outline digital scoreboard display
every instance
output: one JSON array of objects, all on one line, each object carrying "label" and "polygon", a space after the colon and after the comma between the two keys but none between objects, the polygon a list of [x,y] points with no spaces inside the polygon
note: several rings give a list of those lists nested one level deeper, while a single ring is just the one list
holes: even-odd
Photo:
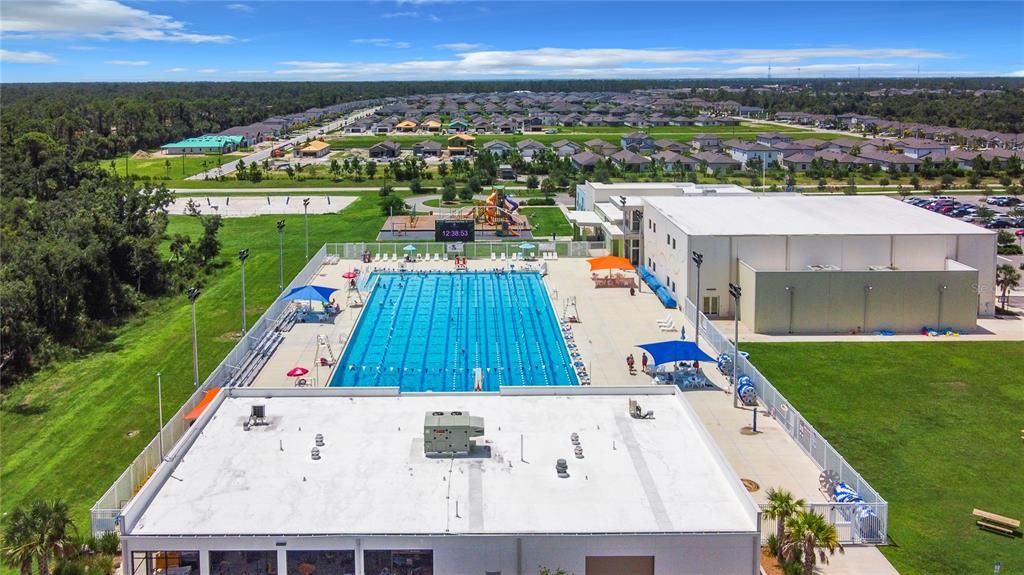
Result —
[{"label": "digital scoreboard display", "polygon": [[435,223],[435,241],[440,242],[471,242],[475,241],[475,220],[437,220]]}]

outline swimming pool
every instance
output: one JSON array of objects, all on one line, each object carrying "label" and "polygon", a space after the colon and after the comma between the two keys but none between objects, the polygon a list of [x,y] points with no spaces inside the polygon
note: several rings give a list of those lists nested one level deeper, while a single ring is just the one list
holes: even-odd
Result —
[{"label": "swimming pool", "polygon": [[532,272],[496,273],[416,273],[376,272],[367,282],[374,287],[329,386],[398,386],[403,391],[473,391],[478,367],[485,391],[497,391],[501,385],[574,385],[578,383],[559,325],[539,274]]}]

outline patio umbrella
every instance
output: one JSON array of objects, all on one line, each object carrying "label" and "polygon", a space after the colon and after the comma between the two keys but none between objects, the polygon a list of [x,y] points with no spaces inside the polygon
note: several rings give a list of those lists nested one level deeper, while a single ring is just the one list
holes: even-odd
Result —
[{"label": "patio umbrella", "polygon": [[701,350],[694,342],[679,340],[670,340],[659,342],[636,345],[651,354],[653,363],[655,366],[666,363],[670,363],[680,361],[715,361],[713,358]]},{"label": "patio umbrella", "polygon": [[343,279],[354,279],[359,276],[355,272],[351,271],[342,274]]},{"label": "patio umbrella", "polygon": [[587,260],[590,265],[591,271],[595,271],[604,269],[611,270],[615,269],[632,271],[635,269],[631,262],[626,258],[611,255],[592,258]]},{"label": "patio umbrella", "polygon": [[520,244],[519,243],[519,248],[522,249],[526,250],[528,249],[532,249],[536,247],[534,244],[528,242],[524,242]]},{"label": "patio umbrella", "polygon": [[286,375],[290,377],[300,377],[309,373],[309,370],[301,366],[297,366],[288,371]]},{"label": "patio umbrella", "polygon": [[1018,236],[1024,236],[1024,229],[1019,229],[1014,233]]},{"label": "patio umbrella", "polygon": [[324,303],[329,302],[331,294],[337,290],[337,288],[311,285],[307,285],[294,288],[286,295],[282,297],[283,301],[305,300],[308,301],[318,301]]},{"label": "patio umbrella", "polygon": [[409,244],[403,247],[403,251],[408,252],[415,252],[417,248],[413,245]]}]

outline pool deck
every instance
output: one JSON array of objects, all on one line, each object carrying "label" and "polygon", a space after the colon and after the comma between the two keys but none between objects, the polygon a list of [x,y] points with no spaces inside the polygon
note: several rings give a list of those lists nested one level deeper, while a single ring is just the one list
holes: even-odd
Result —
[{"label": "pool deck", "polygon": [[[679,337],[679,330],[661,331],[656,321],[671,316],[676,326],[685,325],[688,339],[693,337],[693,324],[681,312],[665,309],[657,297],[646,288],[631,297],[627,288],[594,289],[587,261],[582,258],[562,258],[546,262],[548,271],[545,280],[557,317],[577,315],[581,322],[573,324],[575,340],[591,375],[592,385],[642,385],[652,381],[642,374],[630,375],[624,358],[632,352],[639,366],[642,351],[634,345]],[[759,435],[743,435],[740,430],[751,423],[751,411],[732,407],[732,396],[723,392],[727,383],[715,368],[704,370],[718,389],[687,392],[685,396],[738,476],[758,482],[760,489],[752,494],[756,502],[764,502],[767,488],[782,487],[809,501],[825,501],[818,487],[819,468],[800,448],[777,422],[762,413],[758,420]],[[343,345],[358,320],[359,307],[347,307],[348,283],[340,274],[359,268],[363,274],[378,269],[396,269],[397,263],[367,264],[352,260],[343,260],[323,266],[313,283],[341,288],[334,296],[344,309],[333,324],[297,324],[285,333],[286,337],[252,384],[257,387],[291,387],[294,382],[283,374],[297,365],[310,368],[309,381],[318,385],[326,385],[330,377],[329,368],[320,368],[319,378],[314,364],[317,354],[317,334],[327,338],[337,359],[342,355]],[[875,547],[856,547],[849,550],[845,556],[835,555],[828,566],[819,567],[819,572],[838,575],[897,573]],[[415,271],[454,271],[454,262],[418,262],[408,267]],[[508,266],[509,262],[469,260],[469,271],[485,271]],[[709,354],[713,351],[702,342],[702,346]],[[568,305],[574,298],[576,303],[575,309]]]}]

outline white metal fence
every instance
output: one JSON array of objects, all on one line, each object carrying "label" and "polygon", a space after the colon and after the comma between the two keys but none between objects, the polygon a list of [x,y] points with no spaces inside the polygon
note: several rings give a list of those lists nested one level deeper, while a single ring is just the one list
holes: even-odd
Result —
[{"label": "white metal fence", "polygon": [[[278,299],[271,305],[191,396],[167,421],[161,430],[91,508],[91,530],[94,535],[116,529],[116,521],[122,509],[152,474],[163,458],[173,452],[177,443],[188,427],[182,418],[201,401],[208,389],[222,386],[230,380],[244,363],[249,352],[267,333],[275,328],[288,303]],[[284,290],[307,284],[314,276],[327,256],[327,250],[325,246],[312,256],[307,264]],[[165,453],[160,454],[161,434]]]},{"label": "white metal fence", "polygon": [[[846,517],[855,516],[855,507],[870,510],[878,519],[862,526],[861,532],[851,528],[846,531],[849,539],[841,539],[842,543],[866,543],[881,544],[886,542],[888,504],[842,456],[756,368],[741,354],[739,359],[738,372],[751,378],[760,402],[796,442],[815,462],[823,471],[834,470],[839,480],[854,489],[862,499],[864,503],[814,503],[810,506],[816,510],[823,505],[834,515],[824,514],[828,517],[835,517],[834,512]],[[734,343],[718,330],[707,316],[699,313],[700,337],[714,348],[717,354],[727,354],[735,358]],[[696,306],[687,298],[683,309],[687,318],[698,317]],[[844,524],[837,523],[842,538]]]},{"label": "white metal fence", "polygon": [[[453,250],[453,243],[425,241],[375,242],[361,242],[337,244],[327,244],[327,254],[347,259],[358,259],[365,253],[375,256],[379,254],[401,256],[405,255],[404,246],[411,245],[416,248],[411,254],[447,254],[451,257],[457,255],[472,258],[489,258],[492,253],[498,256],[503,254],[507,257],[524,252],[538,254],[545,252],[554,252],[563,257],[590,257],[593,242],[533,239],[533,240],[499,241],[479,241],[456,244],[461,251]],[[532,244],[532,248],[519,247],[524,243]]]}]

